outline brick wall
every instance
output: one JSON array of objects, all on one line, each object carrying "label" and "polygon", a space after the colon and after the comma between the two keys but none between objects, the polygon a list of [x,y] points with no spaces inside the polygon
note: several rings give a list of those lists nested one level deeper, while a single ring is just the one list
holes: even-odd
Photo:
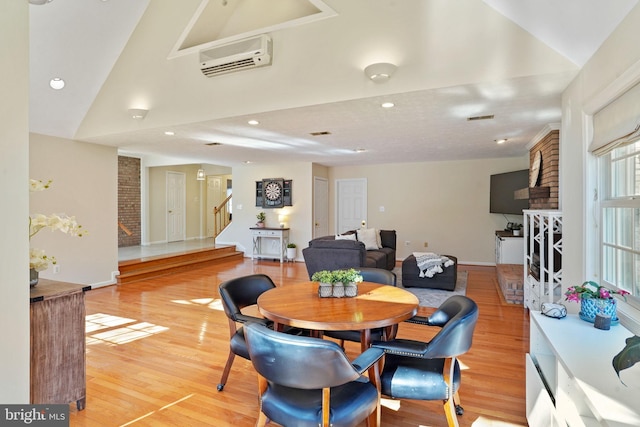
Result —
[{"label": "brick wall", "polygon": [[132,234],[129,236],[122,228],[118,227],[118,247],[133,246],[141,245],[141,198],[140,159],[128,157],[120,156],[118,158],[118,219]]},{"label": "brick wall", "polygon": [[559,177],[559,130],[552,130],[535,145],[530,149],[530,165],[533,164],[533,160],[536,152],[541,151],[542,157],[539,182],[539,187],[549,187],[550,193],[548,198],[529,198],[529,209],[558,209]]}]

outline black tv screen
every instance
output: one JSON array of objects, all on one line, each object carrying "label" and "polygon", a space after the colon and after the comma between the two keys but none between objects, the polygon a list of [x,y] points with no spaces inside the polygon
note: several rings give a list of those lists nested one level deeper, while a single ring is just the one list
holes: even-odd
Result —
[{"label": "black tv screen", "polygon": [[528,199],[514,199],[514,191],[529,187],[529,170],[522,170],[492,175],[490,176],[490,213],[509,214],[515,214],[522,215],[522,210],[529,208],[529,204]]}]

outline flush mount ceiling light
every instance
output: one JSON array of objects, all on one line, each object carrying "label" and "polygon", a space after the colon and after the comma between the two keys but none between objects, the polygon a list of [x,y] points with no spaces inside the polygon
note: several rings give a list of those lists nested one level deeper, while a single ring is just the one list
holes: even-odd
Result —
[{"label": "flush mount ceiling light", "polygon": [[136,120],[141,120],[145,118],[148,112],[148,110],[144,109],[129,109],[128,111],[132,118]]},{"label": "flush mount ceiling light", "polygon": [[497,139],[494,141],[498,144],[503,144],[507,142],[509,140],[505,138],[501,138],[503,139]]},{"label": "flush mount ceiling light", "polygon": [[59,90],[65,87],[65,81],[62,79],[58,77],[54,77],[56,78],[51,79],[49,83],[50,87],[55,90]]},{"label": "flush mount ceiling light", "polygon": [[392,75],[397,68],[394,64],[388,63],[375,63],[377,64],[372,64],[366,67],[364,70],[365,75],[374,82],[379,83],[386,82]]},{"label": "flush mount ceiling light", "polygon": [[171,131],[165,131],[164,134],[168,136],[174,136],[175,134],[175,132]]},{"label": "flush mount ceiling light", "polygon": [[381,107],[386,108],[391,108],[395,106],[396,105],[392,102],[385,102],[381,104]]},{"label": "flush mount ceiling light", "polygon": [[366,149],[362,148],[357,148],[353,150],[353,151],[357,153],[361,153],[366,152]]},{"label": "flush mount ceiling light", "polygon": [[205,173],[204,169],[198,169],[197,173],[196,178],[198,181],[204,181],[205,179]]},{"label": "flush mount ceiling light", "polygon": [[48,3],[52,1],[53,0],[29,0],[29,3],[35,5],[43,5]]},{"label": "flush mount ceiling light", "polygon": [[254,126],[259,124],[259,121],[255,120],[249,120],[248,123],[249,125],[253,125]]}]

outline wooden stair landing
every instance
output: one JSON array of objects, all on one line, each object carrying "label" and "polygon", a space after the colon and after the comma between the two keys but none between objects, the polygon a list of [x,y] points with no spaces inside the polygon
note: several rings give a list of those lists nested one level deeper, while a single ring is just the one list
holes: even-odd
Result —
[{"label": "wooden stair landing", "polygon": [[235,246],[223,246],[225,247],[210,248],[191,250],[123,261],[119,261],[119,270],[120,274],[117,277],[117,283],[121,284],[133,282],[141,280],[185,271],[200,267],[213,265],[219,263],[231,260],[242,260],[244,256],[243,252],[237,251]]}]

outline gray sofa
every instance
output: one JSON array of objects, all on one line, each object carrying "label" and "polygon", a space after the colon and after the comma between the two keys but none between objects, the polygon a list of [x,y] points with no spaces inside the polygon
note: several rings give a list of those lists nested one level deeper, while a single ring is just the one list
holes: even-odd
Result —
[{"label": "gray sofa", "polygon": [[334,235],[320,237],[310,241],[309,246],[302,251],[309,277],[313,275],[316,271],[363,267],[380,268],[392,271],[395,266],[396,260],[396,230],[380,230],[380,240],[382,248],[375,250],[366,250],[363,242],[350,240],[336,240]]}]

